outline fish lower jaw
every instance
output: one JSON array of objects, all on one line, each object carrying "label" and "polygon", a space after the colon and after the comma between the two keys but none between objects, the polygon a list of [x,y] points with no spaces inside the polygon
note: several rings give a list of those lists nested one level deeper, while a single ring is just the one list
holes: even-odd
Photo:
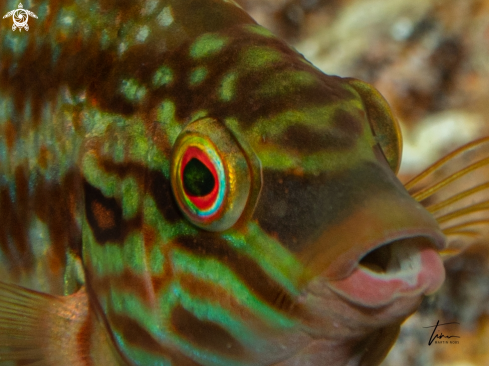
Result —
[{"label": "fish lower jaw", "polygon": [[[347,300],[357,305],[369,307],[379,307],[387,305],[400,298],[417,297],[435,292],[442,284],[445,278],[445,270],[440,257],[436,250],[430,246],[422,245],[405,245],[400,243],[389,245],[389,257],[383,261],[376,261],[367,255],[361,260],[353,271],[348,277],[338,280],[330,280],[328,286],[331,290]],[[375,254],[382,256],[382,252]]]}]

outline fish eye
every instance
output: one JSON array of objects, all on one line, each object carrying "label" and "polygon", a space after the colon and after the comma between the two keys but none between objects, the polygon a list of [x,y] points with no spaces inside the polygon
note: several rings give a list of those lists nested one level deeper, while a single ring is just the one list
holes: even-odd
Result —
[{"label": "fish eye", "polygon": [[222,162],[212,149],[206,152],[198,147],[190,145],[185,151],[180,166],[180,181],[182,185],[184,197],[192,207],[194,211],[202,216],[206,210],[209,214],[213,211],[219,211],[222,201],[225,197],[226,192],[225,187],[225,173],[222,167]]},{"label": "fish eye", "polygon": [[211,231],[221,231],[229,228],[235,224],[241,215],[246,205],[251,186],[250,172],[246,158],[238,143],[224,125],[212,118],[204,118],[188,124],[178,137],[172,151],[171,174],[172,190],[179,207],[182,212],[188,220],[198,227]]},{"label": "fish eye", "polygon": [[203,197],[214,191],[217,186],[215,177],[216,175],[214,168],[209,169],[207,164],[203,163],[199,158],[192,157],[185,165],[183,169],[183,175],[182,180],[184,189],[187,195],[192,197]]}]

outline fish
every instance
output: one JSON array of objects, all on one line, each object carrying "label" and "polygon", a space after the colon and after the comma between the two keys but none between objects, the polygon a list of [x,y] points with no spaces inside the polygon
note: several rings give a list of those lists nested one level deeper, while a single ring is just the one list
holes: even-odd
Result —
[{"label": "fish", "polygon": [[[241,7],[231,0],[184,0],[112,1],[62,0],[31,2],[24,7],[38,16],[30,21],[28,31],[12,32],[10,18],[2,21],[0,29],[0,365],[68,365],[262,366],[379,365],[395,341],[402,322],[415,311],[424,296],[435,292],[445,280],[443,261],[486,239],[489,139],[483,138],[453,152],[404,185],[396,176],[401,161],[402,141],[399,125],[384,97],[372,86],[363,81],[324,74],[278,37],[255,22]],[[2,15],[20,6],[11,0],[0,5]]]}]

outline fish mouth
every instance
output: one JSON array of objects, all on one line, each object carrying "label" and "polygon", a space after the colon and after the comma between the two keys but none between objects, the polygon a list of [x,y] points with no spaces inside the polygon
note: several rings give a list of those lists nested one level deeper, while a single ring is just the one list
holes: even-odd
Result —
[{"label": "fish mouth", "polygon": [[400,235],[375,246],[359,258],[351,273],[345,278],[328,280],[328,287],[334,292],[352,303],[366,307],[379,307],[387,305],[400,298],[415,297],[432,294],[441,286],[445,278],[445,270],[437,249],[443,246],[442,240],[436,232],[425,235]]}]

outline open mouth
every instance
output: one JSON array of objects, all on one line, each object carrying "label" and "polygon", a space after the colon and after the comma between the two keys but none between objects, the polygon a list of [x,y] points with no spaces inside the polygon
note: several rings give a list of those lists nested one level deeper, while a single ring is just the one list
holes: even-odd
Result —
[{"label": "open mouth", "polygon": [[409,297],[432,293],[438,289],[444,281],[445,275],[443,264],[432,241],[422,236],[416,236],[397,239],[374,248],[361,257],[356,267],[350,275],[343,279],[330,282],[330,288],[338,294],[359,305],[376,307],[385,305],[400,297]]},{"label": "open mouth", "polygon": [[414,238],[404,238],[379,246],[366,254],[359,260],[359,266],[371,271],[381,274],[393,274],[399,272],[399,271],[414,270],[420,266],[420,257],[417,255],[420,249],[425,246],[429,247],[431,244],[429,240],[423,237],[416,237]]}]

